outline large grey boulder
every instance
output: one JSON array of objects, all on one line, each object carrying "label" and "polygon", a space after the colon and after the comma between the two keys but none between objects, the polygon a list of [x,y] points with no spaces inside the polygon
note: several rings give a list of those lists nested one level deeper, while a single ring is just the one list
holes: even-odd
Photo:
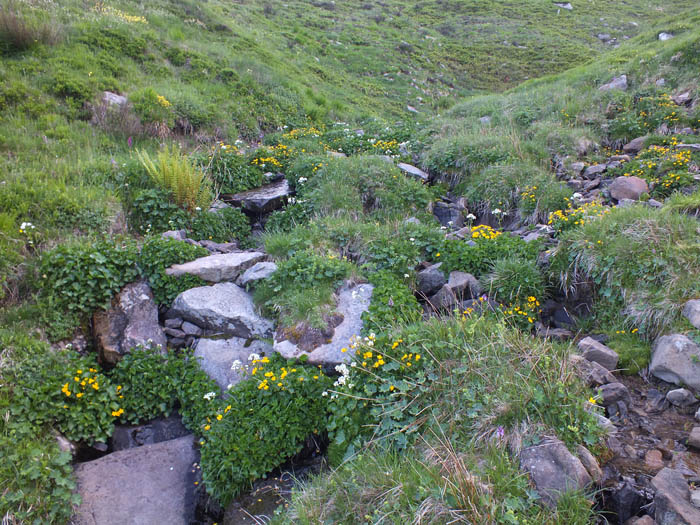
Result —
[{"label": "large grey boulder", "polygon": [[310,364],[333,365],[351,361],[355,351],[350,347],[352,338],[359,337],[362,327],[362,314],[369,309],[373,288],[372,284],[363,284],[352,287],[344,287],[339,293],[336,311],[343,316],[343,320],[336,326],[330,342],[319,346],[309,352],[301,350],[297,345],[286,339],[281,341],[275,341],[273,349],[287,359],[296,358],[306,355]]},{"label": "large grey boulder", "polygon": [[417,273],[416,277],[417,291],[427,297],[434,295],[441,287],[447,283],[444,273],[441,269],[442,263],[438,263],[432,265],[425,269]]},{"label": "large grey boulder", "polygon": [[277,265],[273,262],[266,261],[268,262],[258,262],[249,268],[237,279],[236,284],[242,287],[246,287],[260,280],[270,277],[277,269]]},{"label": "large grey boulder", "polygon": [[243,208],[245,210],[256,213],[266,213],[281,208],[287,198],[292,193],[287,180],[282,178],[282,180],[254,189],[236,194],[221,195],[222,200],[232,205]]},{"label": "large grey boulder", "polygon": [[160,347],[165,351],[167,341],[158,321],[158,312],[151,289],[145,281],[139,281],[125,286],[113,300],[109,309],[95,313],[93,317],[93,331],[100,360],[104,363],[113,365],[117,363],[122,356],[128,353],[137,346],[148,347]]},{"label": "large grey boulder", "polygon": [[643,137],[638,137],[634,139],[622,147],[625,153],[635,154],[643,149],[647,138],[646,136],[641,136]]},{"label": "large grey boulder", "polygon": [[254,251],[250,252],[237,252],[221,254],[216,254],[203,257],[181,264],[177,264],[172,266],[166,270],[166,275],[172,276],[193,275],[199,277],[205,281],[215,283],[226,281],[234,281],[245,271],[256,263],[262,260],[266,255],[261,252]]},{"label": "large grey boulder", "polygon": [[578,343],[578,347],[585,359],[599,364],[610,371],[616,370],[619,358],[618,354],[613,350],[592,338],[587,336]]},{"label": "large grey boulder", "polygon": [[528,472],[538,492],[545,503],[550,506],[555,506],[561,495],[569,490],[581,490],[591,483],[591,477],[581,461],[569,451],[564,443],[557,439],[550,438],[537,445],[530,446],[522,450],[520,454],[520,460],[521,468]]},{"label": "large grey boulder", "polygon": [[684,307],[682,312],[684,316],[688,319],[693,326],[700,329],[700,300],[696,299],[687,302]]},{"label": "large grey boulder", "polygon": [[684,335],[678,334],[665,336],[659,337],[655,342],[652,349],[652,356],[650,371],[652,375],[666,382],[685,386],[700,393],[700,347],[694,342]]},{"label": "large grey boulder", "polygon": [[222,391],[226,391],[230,385],[235,385],[245,378],[245,368],[249,363],[250,354],[265,355],[270,355],[272,351],[272,346],[262,341],[254,341],[249,344],[246,339],[234,337],[227,339],[213,339],[203,338],[198,341],[194,354],[199,363],[201,369],[212,379],[217,382]]},{"label": "large grey boulder", "polygon": [[168,317],[173,318],[178,317],[195,324],[209,333],[216,333],[246,338],[257,337],[271,337],[273,329],[272,322],[262,317],[257,313],[251,296],[241,288],[232,283],[225,282],[209,286],[193,288],[181,293],[175,300],[172,307],[168,313]]},{"label": "large grey boulder", "polygon": [[645,180],[635,176],[630,176],[628,177],[623,176],[615,178],[609,187],[610,197],[619,201],[626,199],[637,201],[644,194],[649,192],[649,188],[647,183]]},{"label": "large grey boulder", "polygon": [[199,460],[195,449],[193,436],[189,435],[177,439],[116,452],[96,460],[76,465],[75,472],[78,489],[82,502],[76,510],[72,523],[79,525],[101,525],[114,524],[151,525],[159,523],[171,525],[188,525],[194,518],[195,463]]},{"label": "large grey boulder", "polygon": [[623,74],[623,75],[614,78],[609,82],[599,87],[599,90],[603,91],[618,90],[626,90],[628,86],[627,76]]},{"label": "large grey boulder", "polygon": [[693,506],[690,500],[690,490],[684,477],[680,472],[665,467],[652,479],[651,484],[655,491],[655,519],[657,525],[696,525],[700,523],[700,509]]},{"label": "large grey boulder", "polygon": [[430,176],[425,172],[416,167],[406,163],[398,163],[397,166],[400,170],[406,174],[424,182],[427,182]]}]

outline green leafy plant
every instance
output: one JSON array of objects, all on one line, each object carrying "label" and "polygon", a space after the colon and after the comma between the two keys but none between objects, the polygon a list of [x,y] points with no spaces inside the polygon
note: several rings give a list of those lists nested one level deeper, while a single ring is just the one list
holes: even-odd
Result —
[{"label": "green leafy plant", "polygon": [[227,207],[213,212],[203,211],[195,212],[190,221],[188,227],[190,237],[197,240],[207,239],[216,242],[228,242],[236,240],[242,243],[248,239],[251,229],[247,216],[238,208]]},{"label": "green leafy plant", "polygon": [[264,180],[263,175],[264,171],[262,167],[251,163],[251,157],[240,152],[236,146],[222,143],[214,146],[206,157],[200,158],[200,162],[205,168],[219,191],[224,194],[241,192],[261,186]]},{"label": "green leafy plant", "polygon": [[130,94],[129,100],[133,107],[134,111],[141,120],[143,124],[150,125],[162,124],[171,129],[174,124],[174,112],[171,104],[164,96],[160,95],[151,87],[147,87]]},{"label": "green leafy plant", "polygon": [[142,234],[156,233],[183,228],[187,223],[188,216],[184,210],[171,202],[169,193],[158,189],[145,189],[138,193],[131,204],[129,212],[129,224],[131,229]]},{"label": "green leafy plant", "polygon": [[204,281],[197,277],[190,275],[176,277],[166,275],[165,270],[173,264],[180,264],[209,254],[209,252],[204,248],[173,239],[165,239],[158,237],[152,237],[145,242],[138,258],[138,265],[142,275],[149,281],[156,303],[160,305],[169,305],[179,293],[191,288],[204,285]]},{"label": "green leafy plant", "polygon": [[164,148],[158,153],[155,163],[146,151],[138,151],[137,156],[155,183],[165,190],[170,192],[175,203],[182,208],[192,212],[201,209],[206,209],[210,206],[213,199],[211,181],[203,171],[195,165],[191,159],[180,151],[175,144]]},{"label": "green leafy plant", "polygon": [[415,297],[407,285],[407,278],[398,277],[387,271],[381,271],[370,275],[370,281],[374,286],[370,305],[368,311],[362,314],[363,326],[363,333],[368,334],[373,332],[381,333],[401,325],[420,321],[422,314],[422,310]]},{"label": "green leafy plant", "polygon": [[506,303],[529,297],[543,298],[546,294],[546,281],[534,261],[516,257],[510,258],[496,259],[490,273],[482,278],[484,288],[498,301]]}]

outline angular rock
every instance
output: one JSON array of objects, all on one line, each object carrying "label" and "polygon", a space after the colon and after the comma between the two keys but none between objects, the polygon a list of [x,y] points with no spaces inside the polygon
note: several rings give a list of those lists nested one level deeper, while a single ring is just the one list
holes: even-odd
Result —
[{"label": "angular rock", "polygon": [[461,228],[464,223],[464,219],[461,208],[457,205],[443,202],[435,202],[433,209],[433,214],[438,220],[442,226],[453,228]]},{"label": "angular rock", "polygon": [[287,180],[284,179],[277,182],[244,192],[232,195],[228,194],[220,197],[226,202],[235,206],[240,207],[247,211],[255,213],[266,213],[281,208],[287,198],[292,193]]},{"label": "angular rock", "polygon": [[631,399],[629,391],[624,384],[618,382],[614,383],[608,383],[599,387],[598,390],[602,398],[601,403],[604,406],[608,407],[620,401],[627,405],[630,403]]},{"label": "angular rock", "polygon": [[578,343],[578,347],[582,354],[587,360],[595,362],[601,365],[611,371],[616,369],[619,359],[618,354],[614,351],[601,343],[590,337],[586,337]]},{"label": "angular rock", "polygon": [[305,352],[289,340],[275,341],[274,350],[286,358],[297,358],[304,355],[308,356],[308,362],[312,364],[332,365],[350,361],[354,355],[354,350],[350,348],[352,338],[359,337],[363,322],[361,317],[364,312],[368,310],[370,304],[373,288],[372,284],[363,284],[352,287],[345,287],[340,290],[338,297],[337,312],[343,316],[341,323],[335,327],[334,333],[330,343],[321,345],[310,352]]},{"label": "angular rock", "polygon": [[151,289],[145,281],[139,281],[125,286],[113,300],[109,310],[95,313],[93,317],[93,329],[100,360],[105,363],[116,364],[122,356],[128,353],[137,346],[148,347],[161,347],[164,352],[167,344],[165,335],[158,322],[158,312]]},{"label": "angular rock", "polygon": [[583,173],[583,177],[587,179],[595,179],[599,175],[603,173],[607,170],[607,164],[597,164],[586,167]]},{"label": "angular rock", "polygon": [[680,472],[665,467],[651,480],[651,484],[655,491],[654,501],[656,506],[655,517],[657,525],[697,525],[700,521],[700,510],[693,506],[690,500],[690,490],[684,477]]},{"label": "angular rock", "polygon": [[189,432],[178,415],[172,415],[172,416],[160,418],[141,425],[116,425],[114,431],[110,440],[113,452],[171,440],[186,436],[190,433]]},{"label": "angular rock", "polygon": [[700,300],[698,299],[687,301],[684,307],[682,313],[690,322],[694,327],[700,329]]},{"label": "angular rock", "polygon": [[109,105],[124,106],[127,102],[127,97],[108,91],[104,91],[103,94],[102,99],[105,104]]},{"label": "angular rock", "polygon": [[691,431],[688,438],[687,442],[688,446],[692,447],[700,451],[700,427],[694,427]]},{"label": "angular rock", "polygon": [[664,465],[662,452],[656,449],[652,449],[647,451],[644,457],[645,465],[653,471],[657,471],[661,469]]},{"label": "angular rock", "polygon": [[160,238],[167,239],[171,239],[183,241],[187,238],[187,233],[184,229],[182,230],[170,230],[162,233]]},{"label": "angular rock", "polygon": [[198,244],[206,249],[211,253],[230,253],[238,250],[238,243],[236,242],[218,243],[207,239],[198,241]]},{"label": "angular rock", "polygon": [[425,172],[416,167],[406,163],[398,163],[397,166],[399,169],[408,175],[416,178],[426,183],[429,179],[429,175]]},{"label": "angular rock", "polygon": [[647,138],[646,136],[641,136],[643,137],[638,137],[634,139],[625,145],[623,147],[623,152],[631,154],[636,154],[644,148],[645,142]]},{"label": "angular rock", "polygon": [[170,319],[166,319],[164,322],[164,326],[167,328],[172,328],[179,329],[183,323],[183,320],[180,318],[174,318]]},{"label": "angular rock", "polygon": [[628,85],[627,76],[623,74],[623,75],[614,78],[609,82],[599,87],[599,90],[606,91],[618,89],[623,91],[627,89]]},{"label": "angular rock", "polygon": [[186,335],[186,334],[183,330],[179,329],[165,327],[163,331],[170,338],[179,338],[184,339]]},{"label": "angular rock", "polygon": [[665,41],[670,39],[673,38],[674,35],[669,33],[663,32],[662,32],[658,34],[658,39],[661,41]]},{"label": "angular rock", "polygon": [[273,325],[271,321],[263,318],[257,313],[251,296],[238,286],[232,283],[225,282],[209,286],[193,288],[178,295],[168,313],[168,317],[180,317],[199,326],[206,331],[245,338],[258,337],[271,337],[273,330]]},{"label": "angular rock", "polygon": [[689,407],[697,403],[698,401],[693,394],[693,393],[686,389],[682,388],[672,390],[667,393],[666,398],[672,405],[677,406],[682,408]]},{"label": "angular rock", "polygon": [[577,456],[595,484],[600,485],[603,479],[603,473],[596,459],[590,451],[584,446],[579,444],[576,449]]},{"label": "angular rock", "polygon": [[652,349],[652,356],[650,371],[652,375],[666,382],[688,387],[700,393],[700,347],[693,341],[684,335],[678,334],[665,336],[659,337],[655,342]]},{"label": "angular rock", "polygon": [[434,295],[430,298],[429,302],[434,308],[441,309],[449,309],[460,303],[464,300],[478,297],[482,292],[482,287],[478,280],[472,275],[464,272],[454,271],[450,273],[447,283]]},{"label": "angular rock", "polygon": [[266,255],[261,252],[254,251],[252,252],[238,252],[222,254],[216,254],[202,257],[186,263],[173,265],[166,270],[166,275],[172,276],[191,275],[199,277],[205,281],[215,283],[226,281],[233,281],[254,264],[262,260]]},{"label": "angular rock", "polygon": [[616,178],[609,187],[610,196],[618,201],[624,199],[639,200],[641,195],[649,192],[649,188],[647,183],[645,180],[635,176],[626,177],[622,176]]},{"label": "angular rock", "polygon": [[610,371],[595,361],[591,361],[579,355],[572,354],[569,358],[579,376],[583,379],[587,386],[598,386],[616,382],[616,379]]},{"label": "angular rock", "polygon": [[440,268],[443,263],[437,263],[417,273],[416,279],[418,292],[428,297],[433,295],[448,282],[443,272]]},{"label": "angular rock", "polygon": [[193,464],[198,461],[198,454],[193,446],[194,440],[191,435],[172,440],[116,452],[96,460],[80,464],[75,467],[75,475],[82,502],[76,510],[73,523],[84,525],[124,524],[145,525],[161,523],[171,525],[188,525],[194,518],[194,481]]},{"label": "angular rock", "polygon": [[277,269],[277,265],[273,262],[266,261],[264,262],[258,262],[249,268],[240,276],[236,282],[240,287],[245,287],[263,279],[270,277]]},{"label": "angular rock", "polygon": [[700,152],[700,144],[679,144],[675,146],[675,149],[683,151]]},{"label": "angular rock", "polygon": [[181,328],[185,335],[200,336],[203,332],[200,327],[192,323],[186,321],[182,323]]},{"label": "angular rock", "polygon": [[528,472],[544,502],[550,506],[555,506],[560,496],[567,491],[584,489],[591,482],[591,478],[586,469],[578,458],[571,454],[563,442],[556,439],[549,439],[539,444],[522,449],[520,456],[521,468]]},{"label": "angular rock", "polygon": [[[250,345],[246,339],[233,337],[228,339],[211,339],[203,338],[197,343],[194,354],[195,358],[199,361],[200,367],[210,378],[216,382],[224,393],[230,385],[235,385],[245,378],[245,368],[249,363],[249,356],[254,353],[260,356],[272,354],[272,346],[262,341],[253,341]],[[240,362],[240,367],[231,368],[235,361]]]}]

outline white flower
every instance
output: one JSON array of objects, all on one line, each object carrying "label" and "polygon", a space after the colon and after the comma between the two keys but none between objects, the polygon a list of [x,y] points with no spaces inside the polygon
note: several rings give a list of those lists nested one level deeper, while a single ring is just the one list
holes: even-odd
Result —
[{"label": "white flower", "polygon": [[501,215],[501,214],[505,215],[506,212],[503,211],[499,208],[494,208],[496,209],[492,210],[492,214],[497,215]]},{"label": "white flower", "polygon": [[466,216],[466,219],[472,221],[476,219],[476,216],[474,214],[470,213]]},{"label": "white flower", "polygon": [[325,397],[329,394],[327,393],[329,392],[325,391],[320,394],[324,397]]},{"label": "white flower", "polygon": [[415,242],[415,238],[411,237],[410,239],[409,237],[410,242]]},{"label": "white flower", "polygon": [[298,179],[298,183],[302,184],[306,182],[308,179],[305,177],[301,177]]},{"label": "white flower", "polygon": [[261,359],[260,355],[259,355],[255,353],[251,353],[248,358],[249,361],[257,361]]},{"label": "white flower", "polygon": [[451,226],[453,225],[453,221],[448,221],[448,225]]},{"label": "white flower", "polygon": [[580,193],[577,192],[572,195],[572,197],[573,199],[578,200],[583,198],[583,195]]},{"label": "white flower", "polygon": [[209,392],[202,397],[208,401],[212,401],[211,400],[216,397],[216,393],[214,392]]},{"label": "white flower", "polygon": [[404,278],[409,278],[410,277],[409,274],[405,273],[407,274],[404,274]]},{"label": "white flower", "polygon": [[231,370],[236,371],[237,371],[243,368],[242,362],[240,360],[236,359],[237,360],[234,360],[231,366]]}]

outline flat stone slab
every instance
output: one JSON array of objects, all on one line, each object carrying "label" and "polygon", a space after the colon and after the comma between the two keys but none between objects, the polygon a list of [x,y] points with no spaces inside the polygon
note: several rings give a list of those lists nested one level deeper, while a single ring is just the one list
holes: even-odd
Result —
[{"label": "flat stone slab", "polygon": [[[304,352],[293,343],[288,340],[276,341],[273,349],[287,359],[297,358],[303,355],[308,356],[308,362],[312,364],[332,365],[351,361],[355,351],[350,348],[351,337],[359,337],[362,327],[362,313],[368,310],[370,304],[373,288],[372,284],[363,284],[350,288],[343,288],[339,294],[337,310],[344,317],[342,322],[336,327],[330,343],[319,346],[310,352]],[[347,352],[342,352],[342,348],[347,348]]]},{"label": "flat stone slab", "polygon": [[166,274],[170,276],[193,275],[199,277],[205,281],[213,283],[217,283],[225,281],[233,281],[249,268],[266,257],[264,253],[255,251],[249,252],[245,251],[210,255],[193,260],[186,263],[173,265],[166,270]]},{"label": "flat stone slab", "polygon": [[272,337],[273,323],[269,320],[262,317],[257,313],[251,296],[238,286],[227,281],[210,286],[193,288],[178,295],[168,313],[169,318],[178,317],[195,324],[208,332],[246,338],[259,337]]},{"label": "flat stone slab", "polygon": [[412,165],[405,163],[398,163],[397,167],[405,173],[422,181],[427,182],[429,179],[429,175],[425,172],[418,168]]},{"label": "flat stone slab", "polygon": [[118,524],[141,525],[166,524],[171,525],[188,525],[194,518],[194,502],[195,476],[193,464],[198,461],[198,454],[194,447],[194,437],[190,435],[176,439],[116,452],[95,460],[77,465],[75,469],[78,491],[82,498],[82,503],[76,510],[72,523],[79,525],[101,525]]},{"label": "flat stone slab", "polygon": [[251,212],[260,213],[266,213],[281,208],[285,200],[292,193],[288,182],[285,178],[281,180],[255,189],[231,195],[231,194],[222,195],[221,199],[225,202]]},{"label": "flat stone slab", "polygon": [[[209,377],[215,381],[224,392],[228,389],[229,385],[235,385],[246,377],[244,367],[249,364],[249,358],[250,354],[270,355],[274,349],[270,344],[260,341],[254,341],[249,344],[247,339],[233,337],[228,339],[210,339],[204,338],[200,339],[196,346],[194,356],[199,361],[200,367]],[[240,368],[231,368],[237,360],[240,364]]]}]

